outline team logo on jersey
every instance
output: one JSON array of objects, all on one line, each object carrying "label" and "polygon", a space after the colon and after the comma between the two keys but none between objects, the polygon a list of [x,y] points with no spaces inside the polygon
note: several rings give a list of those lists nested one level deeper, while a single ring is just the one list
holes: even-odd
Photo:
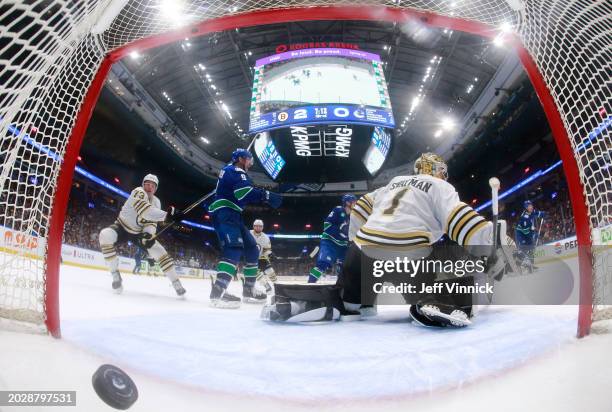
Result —
[{"label": "team logo on jersey", "polygon": [[286,112],[279,112],[277,116],[278,120],[282,122],[287,121],[289,118],[289,114]]}]

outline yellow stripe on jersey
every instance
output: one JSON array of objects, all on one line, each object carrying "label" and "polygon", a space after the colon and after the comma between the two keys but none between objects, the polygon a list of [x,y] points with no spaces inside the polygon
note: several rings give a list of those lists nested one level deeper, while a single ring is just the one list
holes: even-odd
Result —
[{"label": "yellow stripe on jersey", "polygon": [[486,226],[488,222],[487,221],[483,219],[484,220],[479,223],[478,223],[468,230],[464,238],[462,245],[468,245],[472,236],[481,229]]},{"label": "yellow stripe on jersey", "polygon": [[142,213],[142,211],[146,209],[149,204],[141,200],[140,201],[136,201],[134,204],[134,209],[137,213],[138,214]]},{"label": "yellow stripe on jersey", "polygon": [[363,213],[353,207],[352,211],[351,212],[351,218],[355,217],[359,219],[364,222],[368,221],[367,220],[367,217],[362,214]]},{"label": "yellow stripe on jersey", "polygon": [[402,240],[411,239],[417,237],[424,237],[429,240],[431,236],[431,233],[422,231],[414,231],[402,233],[390,232],[373,229],[365,227],[362,227],[361,230],[364,234],[397,240]]},{"label": "yellow stripe on jersey", "polygon": [[367,212],[368,215],[372,213],[372,205],[370,204],[362,197],[356,203],[354,207],[357,206],[363,209]]},{"label": "yellow stripe on jersey", "polygon": [[368,204],[368,206],[373,207],[374,207],[374,203],[370,197],[371,196],[365,195],[364,195],[358,200],[362,200]]},{"label": "yellow stripe on jersey", "polygon": [[370,215],[365,209],[357,205],[355,205],[352,210],[353,211],[360,214],[359,215],[365,220],[367,220]]},{"label": "yellow stripe on jersey", "polygon": [[469,207],[468,205],[462,202],[451,211],[447,220],[446,224],[445,233],[450,234],[451,229],[450,227],[452,222],[459,213],[464,210],[464,209]]},{"label": "yellow stripe on jersey", "polygon": [[486,223],[485,219],[470,207],[465,205],[453,215],[453,219],[451,219],[447,233],[451,239],[461,245],[465,245],[468,239],[479,229]]},{"label": "yellow stripe on jersey", "polygon": [[406,244],[387,243],[370,239],[366,239],[362,237],[358,234],[354,242],[362,246],[372,246],[379,247],[387,249],[402,250],[406,250],[425,246],[429,246],[429,241],[427,240],[416,241],[412,243]]},{"label": "yellow stripe on jersey", "polygon": [[452,240],[457,241],[457,239],[461,230],[465,225],[473,219],[478,217],[478,215],[474,210],[469,210],[454,224],[451,232],[449,236]]}]

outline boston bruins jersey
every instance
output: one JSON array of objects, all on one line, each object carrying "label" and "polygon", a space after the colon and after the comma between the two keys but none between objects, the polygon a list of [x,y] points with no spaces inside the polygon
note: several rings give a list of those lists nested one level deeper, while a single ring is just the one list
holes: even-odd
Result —
[{"label": "boston bruins jersey", "polygon": [[271,243],[270,238],[266,234],[262,232],[258,234],[253,230],[249,230],[255,239],[257,244],[260,251],[260,257],[268,257],[272,252],[271,247]]},{"label": "boston bruins jersey", "polygon": [[351,214],[349,233],[349,238],[359,246],[388,246],[400,249],[432,244],[442,237],[445,233],[454,241],[462,245],[486,245],[491,243],[492,225],[469,206],[461,201],[454,187],[444,180],[428,175],[421,174],[412,176],[396,176],[385,186],[363,196],[356,203]]},{"label": "boston bruins jersey", "polygon": [[157,226],[157,222],[164,221],[166,217],[166,212],[162,210],[160,200],[155,196],[149,197],[142,187],[136,187],[130,194],[127,200],[124,204],[119,214],[117,221],[127,232],[134,234],[145,232],[155,234]]}]

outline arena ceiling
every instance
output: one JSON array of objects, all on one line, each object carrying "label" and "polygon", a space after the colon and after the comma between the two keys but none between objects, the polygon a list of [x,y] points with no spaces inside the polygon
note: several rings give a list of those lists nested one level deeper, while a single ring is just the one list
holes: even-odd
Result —
[{"label": "arena ceiling", "polygon": [[[505,49],[494,45],[491,41],[468,33],[427,27],[417,23],[405,24],[357,21],[313,21],[260,26],[215,33],[203,37],[187,38],[180,42],[141,52],[133,53],[122,61],[136,79],[191,140],[212,156],[225,161],[233,149],[248,145],[249,109],[253,76],[252,68],[257,59],[275,54],[278,46],[314,42],[343,42],[357,45],[362,50],[381,55],[396,123],[394,150],[384,168],[397,166],[415,158],[416,154],[424,150],[434,150],[444,139],[453,138],[454,128],[469,110],[503,61]],[[412,118],[405,120],[412,110]],[[424,97],[416,100],[420,92]]]}]

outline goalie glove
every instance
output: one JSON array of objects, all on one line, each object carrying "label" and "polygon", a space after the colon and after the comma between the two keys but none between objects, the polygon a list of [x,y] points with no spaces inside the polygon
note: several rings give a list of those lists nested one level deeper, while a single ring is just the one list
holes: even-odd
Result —
[{"label": "goalie glove", "polygon": [[185,214],[180,210],[173,206],[171,206],[167,209],[167,213],[165,221],[167,223],[174,223],[179,222],[184,218]]},{"label": "goalie glove", "polygon": [[155,241],[156,240],[151,238],[154,236],[150,233],[145,232],[140,235],[139,241],[141,246],[146,250],[150,248],[154,245]]},{"label": "goalie glove", "polygon": [[265,193],[264,202],[266,203],[273,208],[276,209],[280,207],[282,203],[282,196],[276,193],[272,192],[266,190]]}]

